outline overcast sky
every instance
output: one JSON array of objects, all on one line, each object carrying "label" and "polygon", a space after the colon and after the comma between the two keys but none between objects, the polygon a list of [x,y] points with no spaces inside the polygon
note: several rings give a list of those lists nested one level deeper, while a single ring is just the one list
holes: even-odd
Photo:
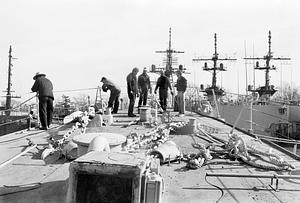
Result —
[{"label": "overcast sky", "polygon": [[[231,92],[245,93],[245,62],[242,58],[246,55],[261,57],[267,53],[268,45],[268,30],[272,31],[272,49],[275,55],[293,58],[288,64],[274,63],[279,69],[271,73],[271,83],[280,87],[282,75],[282,83],[292,83],[294,87],[300,85],[299,75],[300,57],[300,20],[299,16],[300,2],[296,0],[180,0],[109,0],[105,1],[97,0],[10,0],[0,2],[0,24],[1,28],[0,41],[0,90],[4,91],[7,86],[8,53],[9,45],[13,46],[13,56],[18,59],[13,61],[12,81],[15,94],[22,96],[21,102],[31,96],[30,89],[33,83],[32,78],[36,72],[44,72],[53,83],[56,91],[91,88],[100,86],[100,77],[105,76],[117,82],[122,86],[126,86],[126,76],[133,67],[150,67],[152,63],[158,66],[162,64],[163,55],[154,52],[158,50],[166,50],[168,46],[168,30],[172,27],[172,48],[186,53],[177,55],[179,64],[183,64],[191,74],[186,76],[190,83],[202,84],[211,84],[211,74],[202,70],[203,63],[192,62],[192,58],[203,57],[211,57],[214,51],[214,33],[217,33],[219,56],[237,58],[238,62],[226,63],[228,71],[218,75],[218,84]],[[264,71],[257,72],[256,85],[263,85]],[[248,65],[248,82],[253,81],[252,74],[252,65]],[[96,93],[90,91],[91,97]]]}]

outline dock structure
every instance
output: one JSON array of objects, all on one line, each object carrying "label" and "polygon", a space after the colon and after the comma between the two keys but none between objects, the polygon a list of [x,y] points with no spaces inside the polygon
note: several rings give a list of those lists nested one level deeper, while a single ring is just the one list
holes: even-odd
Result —
[{"label": "dock structure", "polygon": [[[272,150],[272,154],[279,156],[284,160],[294,166],[293,170],[272,171],[254,167],[237,159],[229,159],[223,154],[216,155],[212,150],[211,154],[213,158],[205,163],[201,167],[194,169],[188,168],[185,159],[168,161],[159,167],[159,174],[163,180],[163,185],[161,189],[162,195],[159,202],[275,202],[300,202],[300,178],[300,162],[297,156],[292,156],[276,145],[270,145],[264,142],[260,142],[245,132],[235,129],[233,132],[243,139],[246,144],[263,152]],[[41,157],[42,151],[48,144],[49,137],[59,139],[72,129],[73,123],[61,126],[55,125],[47,131],[34,130],[17,132],[0,137],[0,163],[6,163],[0,170],[0,202],[66,202],[69,183],[69,170],[72,163],[79,167],[82,161],[91,156],[87,155],[83,158],[78,158],[71,162],[63,158],[59,158],[60,154],[57,151],[42,161]],[[218,141],[216,145],[222,145],[221,140],[227,140],[232,127],[221,121],[192,113],[188,113],[183,117],[176,117],[171,111],[172,123],[189,123],[196,124],[203,132],[191,133],[183,129],[169,135],[168,140],[174,142],[183,155],[199,154],[201,145],[206,146],[212,145],[212,140]],[[154,126],[136,122],[136,118],[128,118],[125,111],[113,115],[114,122],[108,126],[100,127],[95,131],[95,127],[86,129],[86,133],[94,132],[102,132],[117,133],[126,136],[132,134],[141,135],[149,133],[166,124],[161,122],[163,115],[159,116],[158,125]],[[133,151],[123,152],[134,157],[138,154],[146,155],[150,148],[139,147]],[[141,202],[147,202],[142,192],[143,186],[136,191],[141,197]],[[80,129],[73,129],[69,140],[81,133]],[[12,161],[9,160],[27,149],[28,151]],[[256,161],[261,164],[263,160],[259,160],[259,156],[254,156]],[[95,159],[93,167],[102,164]],[[111,158],[107,162],[118,159],[107,156]],[[107,166],[104,173],[109,173]],[[135,199],[130,202],[140,202]],[[127,159],[121,162],[130,162]],[[138,162],[134,159],[133,163]]]}]

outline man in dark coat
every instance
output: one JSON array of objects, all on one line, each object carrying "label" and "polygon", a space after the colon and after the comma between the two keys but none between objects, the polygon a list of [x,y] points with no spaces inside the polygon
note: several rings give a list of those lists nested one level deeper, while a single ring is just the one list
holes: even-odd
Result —
[{"label": "man in dark coat", "polygon": [[154,93],[156,94],[157,92],[158,87],[159,89],[159,98],[161,107],[165,112],[167,107],[168,89],[170,89],[172,96],[173,94],[169,78],[166,76],[164,71],[161,71],[161,76],[158,78]]},{"label": "man in dark coat", "polygon": [[47,75],[40,73],[36,73],[36,74],[33,78],[35,81],[31,89],[33,92],[37,92],[37,94],[39,101],[39,116],[41,124],[40,130],[47,130],[52,122],[53,112],[53,102],[54,98],[53,93],[53,86],[50,80],[45,77]]},{"label": "man in dark coat", "polygon": [[133,68],[132,72],[129,74],[128,75],[126,79],[127,81],[127,89],[128,95],[130,102],[129,100],[128,116],[130,117],[134,117],[136,116],[133,112],[136,96],[138,96],[138,92],[137,77],[136,77],[139,70],[138,68]]},{"label": "man in dark coat", "polygon": [[117,114],[119,106],[119,99],[121,91],[120,87],[119,87],[105,77],[102,77],[101,82],[103,83],[102,88],[103,91],[106,92],[108,91],[106,90],[110,90],[110,95],[108,103],[108,107],[109,107],[113,108],[112,113]]},{"label": "man in dark coat", "polygon": [[150,84],[150,79],[147,73],[147,69],[145,68],[144,67],[143,72],[138,78],[138,88],[140,93],[139,97],[140,96],[138,104],[139,107],[141,107],[142,103],[144,106],[147,105],[147,101],[148,91],[150,91],[150,95],[152,93],[151,82]]},{"label": "man in dark coat", "polygon": [[180,116],[184,115],[185,111],[185,92],[187,88],[187,79],[182,76],[182,72],[183,71],[179,70],[176,72],[177,78],[177,82],[175,86],[177,89],[177,100],[179,115]]}]

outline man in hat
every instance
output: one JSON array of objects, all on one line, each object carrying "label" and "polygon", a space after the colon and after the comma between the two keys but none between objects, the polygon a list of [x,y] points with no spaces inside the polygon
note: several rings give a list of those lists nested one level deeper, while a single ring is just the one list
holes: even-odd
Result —
[{"label": "man in hat", "polygon": [[138,78],[138,87],[140,95],[138,96],[140,96],[138,104],[138,107],[141,107],[142,103],[143,103],[144,106],[147,105],[147,100],[148,92],[149,90],[151,95],[152,91],[152,87],[151,89],[150,79],[147,73],[147,69],[145,68],[144,67],[143,72]]},{"label": "man in hat", "polygon": [[185,99],[184,94],[186,90],[187,86],[187,81],[182,75],[182,71],[180,70],[179,69],[176,73],[177,77],[177,81],[175,86],[177,90],[177,102],[178,106],[179,116],[183,116],[185,112]]},{"label": "man in hat", "polygon": [[129,101],[128,116],[130,117],[134,117],[136,116],[133,112],[136,96],[138,96],[138,92],[137,77],[136,78],[138,71],[139,73],[139,69],[135,67],[130,74],[129,73],[126,79],[127,81],[127,89],[128,95],[130,102]]},{"label": "man in hat", "polygon": [[50,80],[45,77],[47,75],[38,72],[33,78],[35,81],[31,89],[33,92],[37,92],[37,94],[39,101],[39,116],[41,125],[40,129],[43,130],[47,130],[52,122],[53,112],[53,102],[54,98],[53,93],[53,86]]},{"label": "man in hat", "polygon": [[110,90],[110,95],[108,103],[108,107],[111,107],[113,109],[112,112],[112,113],[117,114],[119,106],[119,99],[121,91],[120,87],[119,87],[105,77],[102,77],[101,82],[103,83],[102,88],[103,91],[106,92],[108,91],[106,90]]},{"label": "man in hat", "polygon": [[166,76],[164,71],[161,71],[161,76],[158,78],[154,93],[156,94],[158,87],[159,89],[159,97],[161,108],[164,110],[162,111],[166,111],[167,106],[168,90],[169,89],[170,89],[172,96],[173,94],[169,78]]}]

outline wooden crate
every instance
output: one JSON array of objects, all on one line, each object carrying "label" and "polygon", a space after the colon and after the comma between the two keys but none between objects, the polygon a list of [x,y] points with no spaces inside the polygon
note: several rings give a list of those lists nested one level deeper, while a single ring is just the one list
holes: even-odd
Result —
[{"label": "wooden crate", "polygon": [[75,160],[70,164],[69,187],[68,186],[67,202],[124,202],[137,203],[142,201],[141,191],[142,183],[141,179],[146,167],[146,157],[142,154],[134,154],[114,152],[90,152]]}]

